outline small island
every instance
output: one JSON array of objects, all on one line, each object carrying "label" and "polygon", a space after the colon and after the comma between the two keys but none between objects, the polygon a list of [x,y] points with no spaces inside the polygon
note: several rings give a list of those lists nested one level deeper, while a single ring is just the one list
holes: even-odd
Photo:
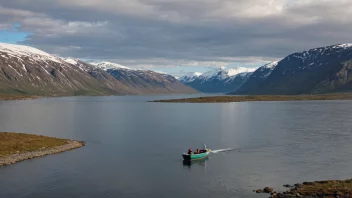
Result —
[{"label": "small island", "polygon": [[238,96],[211,96],[207,97],[187,98],[179,99],[161,100],[149,101],[152,102],[157,102],[180,103],[226,103],[235,102],[258,101],[289,101],[312,100],[352,100],[352,93],[336,93],[334,94],[328,94],[306,95],[260,95]]},{"label": "small island", "polygon": [[27,134],[17,133],[0,132],[0,166],[8,165],[16,163],[25,160],[43,156],[53,154],[59,153],[78,148],[85,146],[85,143],[81,141],[76,141],[43,136]]}]

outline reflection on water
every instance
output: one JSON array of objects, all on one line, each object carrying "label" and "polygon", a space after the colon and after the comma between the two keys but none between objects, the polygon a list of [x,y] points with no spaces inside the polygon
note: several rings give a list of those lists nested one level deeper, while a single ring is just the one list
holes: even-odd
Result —
[{"label": "reflection on water", "polygon": [[205,162],[209,160],[209,156],[205,156],[207,157],[201,159],[195,160],[189,161],[191,160],[183,160],[183,165],[191,167],[189,166],[192,166],[194,164],[198,164],[203,165],[207,163]]},{"label": "reflection on water", "polygon": [[191,161],[189,160],[183,160],[183,166],[189,169],[190,171],[191,169],[192,168],[204,168],[204,171],[206,171],[207,165],[207,161],[209,160],[209,156],[205,156],[207,157],[200,159]]}]

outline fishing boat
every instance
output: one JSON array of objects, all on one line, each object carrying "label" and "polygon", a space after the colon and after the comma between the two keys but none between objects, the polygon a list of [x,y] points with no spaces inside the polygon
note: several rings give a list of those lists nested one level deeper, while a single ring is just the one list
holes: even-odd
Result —
[{"label": "fishing boat", "polygon": [[197,154],[193,153],[191,154],[183,153],[182,155],[184,160],[189,161],[197,160],[205,158],[208,156],[211,150],[210,149],[206,149],[201,151],[204,151],[202,152]]},{"label": "fishing boat", "polygon": [[207,149],[206,152],[198,154],[185,154],[187,153],[182,154],[184,160],[186,160],[190,161],[195,160],[202,159],[208,156],[210,152],[210,149]]}]

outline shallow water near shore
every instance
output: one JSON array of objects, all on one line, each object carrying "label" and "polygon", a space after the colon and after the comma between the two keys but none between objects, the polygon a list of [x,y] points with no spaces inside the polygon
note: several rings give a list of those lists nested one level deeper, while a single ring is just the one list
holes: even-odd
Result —
[{"label": "shallow water near shore", "polygon": [[[70,139],[86,141],[86,147],[60,154],[43,157],[0,168],[0,197],[13,198],[38,198],[51,197],[56,198],[131,197],[135,198],[156,197],[191,197],[214,198],[243,197],[268,197],[268,195],[254,194],[252,190],[268,186],[284,190],[282,185],[308,181],[332,179],[346,179],[352,177],[352,101],[316,101],[250,102],[215,104],[151,103],[145,101],[186,97],[188,96],[168,96],[82,97],[54,98],[19,101],[0,101],[0,131],[10,131],[31,133]],[[213,150],[223,150],[210,154],[209,158],[189,164],[183,162],[181,154],[189,148],[202,147],[203,143]]]}]

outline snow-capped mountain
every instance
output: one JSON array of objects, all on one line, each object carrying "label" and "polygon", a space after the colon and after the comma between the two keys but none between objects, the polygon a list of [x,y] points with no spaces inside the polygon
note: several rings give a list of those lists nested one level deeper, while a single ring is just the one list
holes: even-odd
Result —
[{"label": "snow-capped mountain", "polygon": [[86,72],[81,70],[57,56],[51,55],[38,49],[26,46],[0,43],[0,90],[2,93],[23,94],[48,95],[65,95],[88,94],[110,94],[114,92],[113,90],[106,89],[100,86],[96,79]]},{"label": "snow-capped mountain", "polygon": [[184,85],[188,85],[203,92],[213,92],[222,93],[234,91],[235,94],[303,94],[348,91],[352,91],[352,44],[343,44],[317,48],[301,52],[294,53],[277,62],[270,63],[261,67],[256,70],[242,67],[230,69],[222,68],[203,73],[194,73],[183,76],[179,79],[183,84],[173,77],[169,75],[151,71],[136,70],[114,63],[107,62],[90,64],[75,58],[61,58],[32,47],[0,43],[0,93],[5,94],[58,95],[95,95],[161,93],[194,93],[196,90]]},{"label": "snow-capped mountain", "polygon": [[320,93],[342,91],[351,91],[352,85],[352,44],[341,44],[317,48],[301,52],[294,53],[286,57],[277,63],[272,71],[264,67],[258,69],[244,85],[234,93],[239,94],[303,94]]},{"label": "snow-capped mountain", "polygon": [[74,58],[68,57],[70,58],[60,58],[67,63],[74,65],[76,65],[79,61],[79,60]]},{"label": "snow-capped mountain", "polygon": [[246,73],[255,71],[255,68],[249,68],[239,67],[227,69],[225,67],[221,67],[221,68],[209,71],[202,74],[198,77],[204,81],[207,81],[216,79],[221,80],[225,80],[229,78],[233,77],[241,73]]},{"label": "snow-capped mountain", "polygon": [[180,81],[184,83],[189,83],[197,79],[202,73],[198,72],[193,72],[189,73],[177,79]]},{"label": "snow-capped mountain", "polygon": [[[175,79],[171,79],[161,74],[155,74],[154,77],[159,75],[160,77],[169,79],[168,83],[161,81],[166,84],[162,89],[162,82],[160,87],[154,87],[146,89],[142,86],[136,87],[132,84],[128,84],[120,81],[108,72],[104,70],[75,58],[61,58],[29,46],[0,43],[0,93],[5,94],[19,94],[42,95],[101,95],[124,94],[162,93],[195,93],[195,90],[182,84]],[[124,67],[119,67],[120,70],[133,71]],[[148,84],[148,81],[143,82]]]},{"label": "snow-capped mountain", "polygon": [[10,44],[4,43],[0,43],[0,47],[1,57],[6,58],[4,59],[15,58],[21,59],[22,62],[24,58],[28,58],[30,62],[31,61],[50,61],[58,63],[63,63],[63,61],[59,58],[55,56],[49,54],[43,51],[27,46]]},{"label": "snow-capped mountain", "polygon": [[133,69],[116,63],[108,62],[94,62],[90,64],[94,65],[94,67],[102,69],[111,75],[120,82],[124,85],[132,90],[143,90],[144,93],[196,93],[197,91],[185,85],[178,81],[174,76],[168,75],[164,73],[147,70],[143,70]]},{"label": "snow-capped mountain", "polygon": [[211,70],[202,74],[200,73],[191,73],[184,76],[179,79],[181,82],[202,92],[209,93],[224,93],[233,91],[240,87],[248,78],[255,69],[256,68],[248,68],[240,67],[227,69],[223,67],[222,68],[216,69]]}]

